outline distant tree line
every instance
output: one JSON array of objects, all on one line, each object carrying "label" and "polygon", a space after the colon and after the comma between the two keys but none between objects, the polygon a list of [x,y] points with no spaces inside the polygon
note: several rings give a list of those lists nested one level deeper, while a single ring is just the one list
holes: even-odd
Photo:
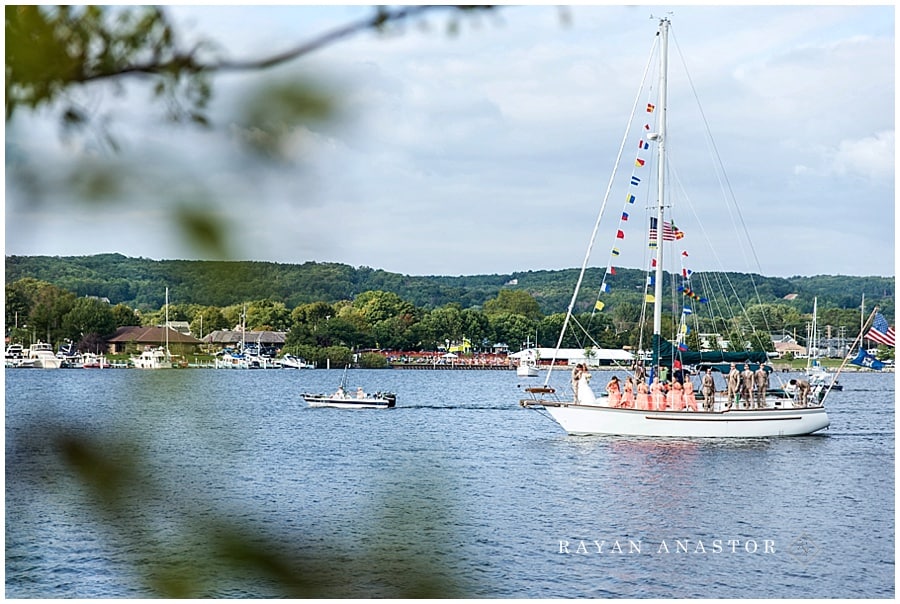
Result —
[{"label": "distant tree line", "polygon": [[[294,308],[305,303],[351,301],[365,291],[391,292],[422,309],[435,309],[454,303],[463,308],[480,308],[504,289],[524,291],[533,296],[544,316],[567,311],[577,274],[575,269],[469,276],[408,276],[376,269],[332,263],[285,264],[249,261],[196,261],[129,258],[116,253],[78,257],[12,256],[6,257],[6,284],[28,277],[49,283],[81,297],[96,296],[143,311],[161,308],[168,287],[171,301],[206,306],[226,307],[252,300],[270,300]],[[819,309],[859,309],[863,294],[868,308],[877,305],[888,319],[894,319],[894,277],[825,276],[780,278],[740,273],[716,273],[716,278],[727,282],[733,290],[731,298],[721,302],[735,304],[751,302],[784,304],[800,313],[811,313],[814,298],[818,298]],[[623,303],[641,304],[646,276],[642,270],[619,268],[613,289],[604,298],[608,311]],[[603,275],[602,268],[589,268],[585,277],[584,297],[577,302],[576,310],[590,312]],[[796,293],[793,300],[784,299]]]},{"label": "distant tree line", "polygon": [[[378,349],[403,350],[433,350],[468,339],[476,350],[488,351],[501,342],[515,352],[529,345],[554,348],[562,330],[565,312],[544,313],[537,295],[517,286],[501,287],[481,303],[465,306],[457,301],[419,304],[397,293],[380,289],[359,291],[342,299],[303,301],[289,306],[281,299],[259,298],[219,305],[180,301],[167,306],[135,308],[125,303],[73,291],[30,276],[6,283],[6,335],[23,344],[37,340],[58,344],[70,340],[82,351],[101,350],[105,338],[122,325],[163,325],[166,312],[170,321],[189,321],[193,335],[200,338],[214,330],[232,329],[244,322],[248,330],[287,331],[285,351],[313,360],[326,356],[335,360],[355,350]],[[690,349],[700,349],[700,333],[715,333],[743,348],[772,351],[771,333],[788,333],[804,344],[811,317],[791,301],[753,303],[735,318],[704,317],[699,303],[685,338]],[[576,311],[561,344],[567,348],[583,348],[593,345],[610,348],[647,348],[652,327],[650,314],[632,295],[604,298],[611,301],[599,312],[582,308]],[[819,302],[818,325],[843,329],[849,342],[859,333],[860,309],[829,307]],[[359,275],[381,272],[334,265],[313,265],[315,274],[332,273],[331,285],[337,286],[341,275],[360,282]],[[663,337],[673,339],[679,331],[683,301],[675,299],[664,314]],[[201,274],[197,267],[209,264],[222,280],[232,273],[216,263],[187,263],[189,269]],[[268,278],[278,280],[278,264],[265,265]],[[728,301],[715,299],[708,305],[724,306]],[[233,263],[246,270],[258,263]],[[72,275],[59,278],[77,282]]]}]

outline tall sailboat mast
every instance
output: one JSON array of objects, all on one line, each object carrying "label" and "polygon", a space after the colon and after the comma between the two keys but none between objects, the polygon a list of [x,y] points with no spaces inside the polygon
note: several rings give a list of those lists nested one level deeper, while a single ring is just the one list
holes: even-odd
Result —
[{"label": "tall sailboat mast", "polygon": [[653,362],[655,368],[660,365],[659,353],[661,342],[662,312],[663,278],[664,205],[666,158],[665,154],[666,148],[667,78],[668,46],[668,36],[669,20],[664,18],[660,20],[660,63],[658,111],[658,129],[655,136],[658,147],[658,157],[656,225],[656,266],[654,286],[653,343]]},{"label": "tall sailboat mast", "polygon": [[169,347],[169,303],[168,294],[169,290],[167,286],[165,292],[165,357],[168,362],[170,356]]}]

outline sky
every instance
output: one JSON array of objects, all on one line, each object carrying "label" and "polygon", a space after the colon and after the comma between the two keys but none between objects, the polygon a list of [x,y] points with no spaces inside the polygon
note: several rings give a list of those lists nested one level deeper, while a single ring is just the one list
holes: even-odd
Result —
[{"label": "sky", "polygon": [[[641,268],[648,262],[639,229],[648,201],[640,198],[627,224],[620,223],[640,129],[626,132],[633,105],[647,101],[657,82],[640,91],[660,16],[671,16],[668,150],[671,216],[686,235],[673,249],[690,253],[691,270],[732,270],[778,276],[830,274],[894,276],[895,8],[888,4],[864,6],[817,5],[667,6],[507,6],[488,14],[461,18],[456,35],[446,32],[451,13],[437,11],[387,36],[365,31],[263,74],[234,73],[215,77],[211,130],[169,125],[141,82],[125,81],[119,90],[105,84],[76,92],[84,104],[104,116],[120,147],[115,153],[92,135],[64,138],[51,111],[19,112],[6,126],[5,254],[10,255],[86,255],[111,252],[154,259],[202,259],[173,229],[167,208],[188,200],[233,226],[230,240],[235,258],[286,263],[335,262],[412,275],[500,274],[581,267],[598,212],[609,194],[589,265]],[[230,59],[265,57],[371,13],[369,6],[191,6],[167,7],[187,45],[199,38],[216,40]],[[286,138],[280,161],[263,163],[243,152],[235,129],[241,98],[270,78],[294,81],[313,79],[332,92],[340,109],[336,120],[294,128]],[[113,201],[80,202],[65,178],[98,161],[129,168]],[[732,225],[745,226],[753,246],[738,249]],[[717,200],[724,194],[741,208],[738,215]],[[609,185],[613,167],[623,146],[620,175]],[[705,166],[717,157],[725,172]],[[708,127],[714,146],[699,137]],[[611,246],[622,251],[611,260]]]}]

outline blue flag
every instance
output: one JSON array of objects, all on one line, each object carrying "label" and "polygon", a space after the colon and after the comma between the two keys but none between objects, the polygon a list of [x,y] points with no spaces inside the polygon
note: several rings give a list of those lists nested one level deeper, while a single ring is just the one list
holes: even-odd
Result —
[{"label": "blue flag", "polygon": [[864,349],[860,349],[856,358],[850,361],[850,363],[875,370],[880,370],[884,367],[884,363],[878,360],[873,356],[867,353]]}]

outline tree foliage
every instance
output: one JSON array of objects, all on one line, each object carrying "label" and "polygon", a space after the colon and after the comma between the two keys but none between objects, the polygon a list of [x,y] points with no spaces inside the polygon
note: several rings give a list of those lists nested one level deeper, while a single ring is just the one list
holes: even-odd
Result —
[{"label": "tree foliage", "polygon": [[[28,278],[52,284],[80,296],[98,296],[145,312],[162,308],[168,286],[173,308],[183,303],[224,308],[256,299],[282,303],[293,312],[307,304],[329,305],[341,301],[351,301],[366,316],[381,318],[400,310],[401,301],[416,309],[433,309],[456,303],[461,310],[479,308],[487,312],[512,312],[534,320],[566,310],[578,272],[572,269],[495,275],[458,276],[409,276],[333,263],[278,264],[269,262],[154,260],[110,254],[78,257],[14,256],[6,257],[7,324],[13,324],[15,311],[22,306],[21,292],[11,291],[8,285]],[[826,276],[781,278],[752,276],[740,273],[714,274],[719,280],[731,283],[735,290],[727,300],[710,292],[711,304],[696,308],[698,316],[711,307],[739,309],[746,304],[753,328],[790,331],[805,324],[799,317],[812,312],[813,298],[818,298],[820,324],[857,325],[859,306],[864,294],[868,309],[877,305],[888,319],[894,319],[894,277]],[[635,322],[643,302],[644,271],[622,268],[617,273],[617,288],[605,298],[604,314],[611,314],[617,331],[623,330],[623,322]],[[576,305],[576,312],[592,310],[597,292],[591,288],[602,281],[602,272],[588,270],[583,293]],[[782,299],[785,291],[799,295],[792,301]],[[328,307],[323,314],[337,315],[335,309]],[[518,280],[518,286],[504,285],[514,278]],[[838,310],[847,311],[842,315],[830,314]]]},{"label": "tree foliage", "polygon": [[65,98],[61,111],[61,120],[66,127],[81,125],[88,120],[87,113],[66,94],[72,87],[131,73],[153,74],[158,79],[153,94],[167,99],[171,117],[178,119],[188,118],[203,123],[207,122],[203,112],[210,96],[209,79],[194,56],[201,48],[186,53],[179,50],[176,33],[163,10],[153,7],[121,7],[117,9],[101,6],[39,6],[17,5],[6,7],[6,115],[8,121],[20,106],[35,109]]},{"label": "tree foliage", "polygon": [[535,297],[526,291],[520,290],[516,290],[504,288],[499,291],[496,298],[487,301],[484,305],[484,310],[487,315],[510,314],[519,315],[532,320],[538,320],[543,314]]}]

